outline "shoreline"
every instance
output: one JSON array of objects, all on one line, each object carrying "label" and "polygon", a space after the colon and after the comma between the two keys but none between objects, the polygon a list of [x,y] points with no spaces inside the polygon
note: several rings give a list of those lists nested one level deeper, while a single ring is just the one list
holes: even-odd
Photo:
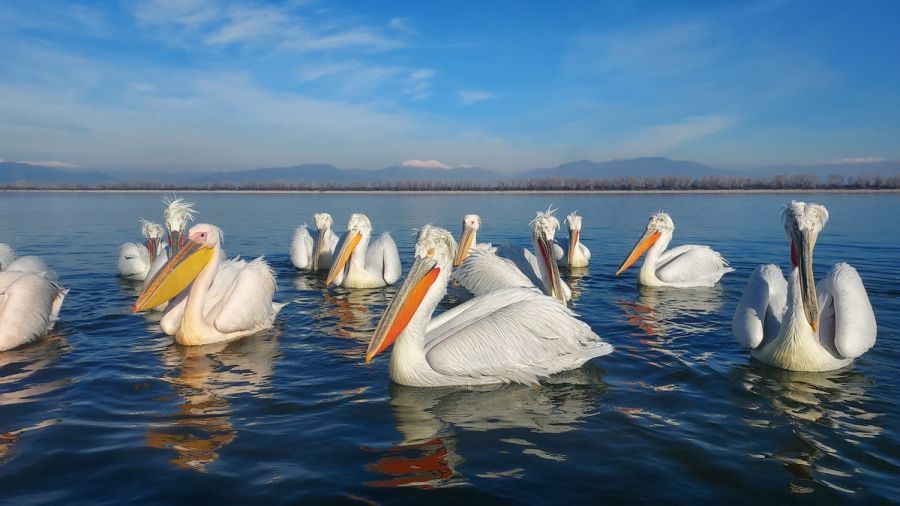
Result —
[{"label": "shoreline", "polygon": [[140,194],[144,193],[215,194],[362,194],[381,195],[450,194],[458,194],[469,195],[480,194],[501,195],[505,194],[514,195],[542,194],[609,195],[686,194],[786,194],[790,193],[809,194],[819,193],[876,194],[900,194],[900,189],[743,189],[701,190],[215,190],[193,189],[0,189],[0,193],[129,193]]}]

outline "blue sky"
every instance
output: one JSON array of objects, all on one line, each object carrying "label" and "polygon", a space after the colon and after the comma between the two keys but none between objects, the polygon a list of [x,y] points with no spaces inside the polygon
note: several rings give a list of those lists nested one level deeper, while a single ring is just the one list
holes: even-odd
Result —
[{"label": "blue sky", "polygon": [[0,2],[0,159],[107,169],[227,170],[325,161],[346,168],[379,168],[409,159],[436,160],[449,166],[472,165],[512,171],[584,159],[666,156],[732,167],[829,161],[900,158],[900,5],[895,2],[758,1],[754,2],[593,1],[589,2],[409,2],[140,0],[131,2]]}]

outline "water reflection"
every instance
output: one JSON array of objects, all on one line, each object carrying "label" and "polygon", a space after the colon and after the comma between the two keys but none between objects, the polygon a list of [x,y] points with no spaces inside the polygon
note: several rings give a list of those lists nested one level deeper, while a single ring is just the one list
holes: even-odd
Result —
[{"label": "water reflection", "polygon": [[[582,285],[582,280],[589,276],[589,269],[586,267],[579,268],[576,267],[568,269],[569,275],[565,278],[565,282],[570,289],[572,294],[571,303],[575,303],[578,299],[584,295]],[[583,284],[586,288],[586,283]]]},{"label": "water reflection", "polygon": [[[686,365],[691,365],[696,361],[705,361],[709,354],[700,354],[693,358],[690,356],[696,353],[689,342],[678,342],[681,337],[695,337],[702,334],[713,333],[721,330],[718,322],[712,317],[717,315],[722,304],[724,291],[720,285],[708,288],[696,288],[684,289],[664,287],[638,287],[638,299],[634,301],[617,301],[627,323],[639,330],[640,345]],[[635,347],[626,343],[621,348],[628,349],[646,359],[645,351],[636,352]],[[666,365],[651,361],[650,365],[661,367]]]},{"label": "water reflection", "polygon": [[[397,446],[382,450],[371,450],[383,455],[368,469],[391,478],[367,483],[372,486],[446,487],[465,483],[466,479],[457,469],[464,459],[456,450],[459,431],[488,431],[510,429],[525,429],[534,433],[548,434],[572,431],[588,416],[598,411],[600,400],[607,388],[602,379],[602,370],[591,364],[582,368],[556,375],[537,387],[516,384],[460,388],[417,388],[390,384],[390,402],[396,421],[396,427],[403,438]],[[556,455],[543,451],[533,442],[521,439],[506,438],[499,441],[512,445],[523,454],[556,461],[566,461],[567,455]],[[483,477],[521,477],[521,469],[513,470],[502,469],[478,474]]]},{"label": "water reflection", "polygon": [[165,349],[162,360],[169,371],[163,379],[172,384],[182,400],[176,413],[164,425],[151,428],[146,434],[145,441],[149,447],[174,450],[177,456],[170,461],[177,467],[203,472],[220,457],[218,452],[237,437],[238,432],[231,422],[231,406],[227,398],[234,395],[247,394],[265,397],[265,390],[270,386],[273,364],[277,354],[277,340],[273,334],[260,334],[232,342],[196,347],[185,347],[173,344]]},{"label": "water reflection", "polygon": [[[0,408],[39,401],[45,396],[70,383],[70,379],[65,378],[46,381],[42,381],[40,376],[70,350],[67,340],[61,334],[52,334],[33,343],[15,349],[0,353]],[[49,418],[23,427],[8,427],[9,420],[4,411],[0,410],[0,430],[0,464],[5,464],[13,454],[20,437],[24,433],[57,424],[61,420]]]},{"label": "water reflection", "polygon": [[[790,429],[796,438],[789,447],[755,457],[780,461],[793,477],[789,485],[794,493],[807,493],[815,491],[810,485],[819,484],[844,492],[852,492],[855,487],[854,477],[861,471],[849,462],[846,457],[839,454],[838,448],[851,449],[860,444],[861,440],[875,438],[882,434],[883,428],[879,422],[884,413],[871,412],[867,405],[870,401],[866,391],[872,383],[866,376],[850,368],[827,372],[815,373],[788,371],[770,367],[753,360],[748,365],[736,368],[740,383],[749,391],[765,399],[775,410],[788,416]],[[757,428],[772,429],[778,421],[770,417],[755,419],[745,419],[744,423]],[[751,409],[762,411],[762,406],[750,406]],[[851,445],[832,440],[838,438]]]}]

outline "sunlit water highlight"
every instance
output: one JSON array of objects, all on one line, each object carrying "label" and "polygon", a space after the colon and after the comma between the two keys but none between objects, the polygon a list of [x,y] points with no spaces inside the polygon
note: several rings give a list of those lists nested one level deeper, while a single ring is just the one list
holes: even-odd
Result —
[{"label": "sunlit water highlight", "polygon": [[[199,210],[198,219],[223,228],[227,253],[250,258],[264,254],[279,273],[277,301],[289,301],[272,331],[231,343],[201,348],[182,348],[163,335],[153,318],[129,313],[137,287],[114,277],[117,244],[139,238],[138,216],[161,220],[160,194],[11,194],[0,194],[0,242],[10,242],[21,254],[41,254],[71,290],[50,338],[0,355],[0,499],[11,504],[222,501],[255,503],[478,501],[543,503],[664,501],[684,502],[789,500],[808,503],[887,502],[900,498],[900,378],[898,355],[900,226],[900,195],[795,195],[827,205],[832,216],[816,247],[816,274],[821,277],[836,261],[850,261],[864,279],[879,322],[877,346],[848,369],[822,374],[779,372],[751,360],[730,334],[730,319],[748,275],[761,262],[789,265],[788,247],[779,220],[780,207],[791,195],[249,195],[187,194]],[[323,289],[321,278],[293,271],[286,254],[292,229],[316,211],[331,211],[339,232],[351,212],[367,212],[377,231],[392,230],[406,267],[410,262],[414,228],[431,221],[457,232],[462,215],[473,211],[483,218],[479,241],[525,243],[529,219],[549,204],[585,215],[582,239],[593,251],[590,269],[569,276],[576,312],[618,350],[534,387],[511,386],[422,390],[389,384],[386,355],[365,367],[363,358],[367,341],[395,288],[368,290]],[[612,275],[653,211],[670,211],[677,226],[673,246],[691,242],[713,245],[737,268],[716,289],[640,290],[635,287],[636,268],[617,278]]]}]

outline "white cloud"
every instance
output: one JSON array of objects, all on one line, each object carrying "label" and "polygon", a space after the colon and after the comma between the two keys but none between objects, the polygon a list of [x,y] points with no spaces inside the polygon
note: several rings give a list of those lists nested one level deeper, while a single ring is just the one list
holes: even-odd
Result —
[{"label": "white cloud", "polygon": [[737,121],[734,117],[723,115],[709,115],[690,117],[678,122],[647,127],[641,129],[636,133],[616,143],[619,147],[615,150],[616,156],[638,156],[659,155],[687,143],[701,139],[720,132],[733,125]]},{"label": "white cloud", "polygon": [[415,100],[422,100],[430,96],[431,79],[434,77],[435,73],[432,69],[418,69],[409,73],[409,82],[403,92]]},{"label": "white cloud", "polygon": [[850,158],[845,158],[838,160],[828,162],[826,163],[839,164],[865,164],[881,162],[886,161],[886,158],[872,157],[852,157]]},{"label": "white cloud", "polygon": [[495,94],[487,91],[475,90],[460,90],[458,93],[460,101],[465,105],[470,105],[475,103],[493,99],[497,97]]},{"label": "white cloud", "polygon": [[18,163],[20,163],[37,166],[40,166],[56,168],[77,168],[81,166],[74,164],[66,162],[53,160],[45,161],[32,161],[24,160]]},{"label": "white cloud", "polygon": [[410,159],[412,160],[407,160],[401,163],[401,166],[406,167],[414,168],[437,169],[450,169],[450,166],[436,160],[422,160]]}]

